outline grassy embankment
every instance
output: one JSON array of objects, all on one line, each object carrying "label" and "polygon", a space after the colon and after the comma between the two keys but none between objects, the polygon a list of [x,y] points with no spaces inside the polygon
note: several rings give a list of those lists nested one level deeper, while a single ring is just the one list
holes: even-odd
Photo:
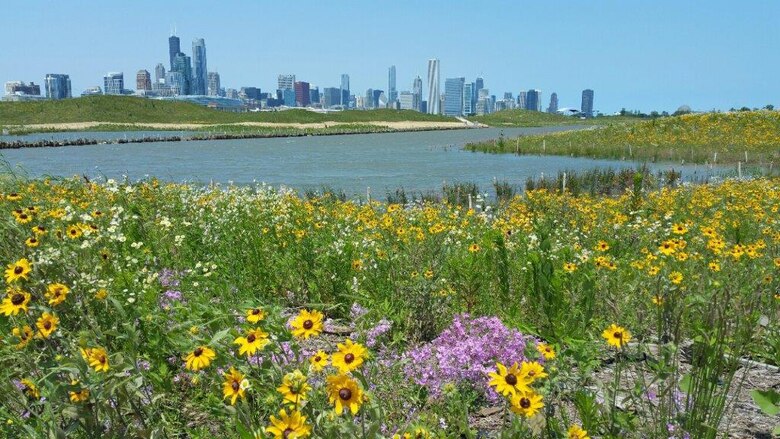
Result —
[{"label": "grassy embankment", "polygon": [[658,162],[662,161],[707,164],[730,164],[742,163],[766,165],[780,160],[780,112],[764,111],[695,114],[663,118],[631,124],[620,123],[587,130],[530,136],[469,144],[465,148],[469,150],[494,153],[543,154]]},{"label": "grassy embankment", "polygon": [[537,127],[544,126],[577,125],[587,126],[594,125],[603,125],[613,123],[632,123],[643,120],[636,117],[624,116],[602,116],[593,118],[583,119],[555,114],[524,110],[507,110],[497,112],[482,116],[476,116],[468,118],[469,120],[497,128],[508,127]]}]

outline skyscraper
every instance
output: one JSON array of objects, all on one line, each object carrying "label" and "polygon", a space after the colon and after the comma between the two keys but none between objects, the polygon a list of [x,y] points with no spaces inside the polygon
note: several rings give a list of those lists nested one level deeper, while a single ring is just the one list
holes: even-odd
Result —
[{"label": "skyscraper", "polygon": [[474,93],[473,89],[475,84],[473,83],[465,83],[463,90],[463,114],[467,116],[475,113],[474,105]]},{"label": "skyscraper", "polygon": [[119,95],[123,94],[124,86],[124,80],[122,72],[109,72],[104,78],[104,95]]},{"label": "skyscraper", "polygon": [[323,108],[328,108],[337,105],[341,105],[341,89],[333,87],[327,87],[323,89],[322,98],[322,102]]},{"label": "skyscraper", "polygon": [[50,99],[63,99],[72,97],[71,90],[71,81],[68,74],[46,74],[44,83],[46,92],[46,97]]},{"label": "skyscraper", "polygon": [[174,69],[174,63],[176,55],[181,52],[180,47],[180,39],[176,36],[172,34],[169,38],[169,50],[170,66],[170,70],[173,71]]},{"label": "skyscraper", "polygon": [[287,75],[281,73],[278,77],[278,90],[293,90],[295,82],[295,75],[293,74]]},{"label": "skyscraper", "polygon": [[193,40],[192,47],[193,72],[192,79],[192,89],[191,94],[196,95],[205,95],[207,91],[207,72],[206,49],[205,42],[203,38],[198,38]]},{"label": "skyscraper", "polygon": [[458,78],[447,78],[445,81],[445,93],[444,114],[451,116],[462,116],[464,111],[464,99],[463,99],[465,79],[463,76]]},{"label": "skyscraper", "polygon": [[594,91],[591,89],[586,89],[582,91],[581,112],[585,117],[593,117],[593,109]]},{"label": "skyscraper", "polygon": [[299,81],[294,82],[295,98],[295,102],[296,106],[301,107],[307,107],[310,103],[310,86],[309,82]]},{"label": "skyscraper", "polygon": [[396,69],[395,65],[389,66],[388,75],[388,94],[389,102],[393,103],[397,100],[396,81]]},{"label": "skyscraper", "polygon": [[159,84],[161,79],[165,79],[166,75],[166,71],[164,66],[162,63],[158,63],[156,67],[155,68],[155,83]]},{"label": "skyscraper", "polygon": [[221,91],[220,76],[218,72],[208,72],[207,79],[207,95],[212,96],[221,96]]},{"label": "skyscraper", "polygon": [[542,106],[541,105],[541,101],[542,97],[541,94],[541,90],[534,89],[526,91],[526,109],[533,111],[541,111]]},{"label": "skyscraper", "polygon": [[422,79],[418,76],[414,79],[412,92],[413,94],[413,109],[419,112],[422,112],[423,92],[422,91],[423,84]]},{"label": "skyscraper", "polygon": [[518,108],[523,109],[527,109],[527,92],[521,90],[518,94]]},{"label": "skyscraper", "polygon": [[181,73],[181,86],[179,94],[184,95],[190,95],[192,88],[192,75],[191,58],[182,53],[177,53],[174,60],[172,71]]},{"label": "skyscraper", "polygon": [[184,76],[181,72],[175,71],[169,71],[166,75],[166,87],[170,95],[183,95],[186,88],[186,82]]},{"label": "skyscraper", "polygon": [[553,92],[550,98],[550,102],[549,106],[547,110],[548,113],[556,113],[558,110],[558,100],[557,93]]},{"label": "skyscraper", "polygon": [[428,100],[427,98],[428,106],[428,114],[441,114],[440,101],[440,85],[439,81],[440,61],[437,59],[430,59],[428,62]]},{"label": "skyscraper", "polygon": [[151,81],[151,77],[150,73],[146,70],[138,70],[136,77],[136,91],[152,91]]},{"label": "skyscraper", "polygon": [[477,92],[482,89],[484,88],[484,81],[482,77],[477,77],[475,81],[475,92]]},{"label": "skyscraper", "polygon": [[349,104],[350,96],[350,79],[348,74],[341,74],[340,98],[340,104],[346,108]]}]

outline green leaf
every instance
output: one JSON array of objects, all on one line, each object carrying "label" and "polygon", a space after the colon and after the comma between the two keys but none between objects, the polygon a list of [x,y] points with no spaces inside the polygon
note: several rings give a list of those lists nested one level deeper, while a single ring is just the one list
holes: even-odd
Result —
[{"label": "green leaf", "polygon": [[682,391],[686,393],[689,393],[691,384],[691,375],[689,374],[685,374],[681,380],[679,386]]},{"label": "green leaf", "polygon": [[218,332],[214,335],[209,343],[209,345],[214,345],[224,338],[229,334],[230,329],[228,328],[229,329],[224,329]]},{"label": "green leaf", "polygon": [[751,396],[756,404],[760,407],[763,412],[771,416],[777,415],[780,411],[780,393],[770,389],[768,390],[760,390],[756,389],[751,392]]}]

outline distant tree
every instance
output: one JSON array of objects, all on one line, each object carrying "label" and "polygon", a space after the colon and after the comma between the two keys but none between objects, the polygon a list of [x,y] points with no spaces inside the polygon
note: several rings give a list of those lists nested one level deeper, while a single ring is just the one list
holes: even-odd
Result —
[{"label": "distant tree", "polygon": [[650,115],[651,118],[656,118],[660,117],[660,113],[659,112],[654,110],[654,111],[651,112]]},{"label": "distant tree", "polygon": [[618,113],[622,116],[625,116],[627,112],[624,106],[620,111],[620,113]]},{"label": "distant tree", "polygon": [[765,110],[773,111],[774,109],[774,105],[770,104],[769,104],[764,107]]},{"label": "distant tree", "polygon": [[661,113],[662,117],[668,117],[669,115],[670,114],[666,111],[664,111]]},{"label": "distant tree", "polygon": [[740,108],[739,111],[743,112],[747,111],[751,111],[749,107],[744,106]]}]

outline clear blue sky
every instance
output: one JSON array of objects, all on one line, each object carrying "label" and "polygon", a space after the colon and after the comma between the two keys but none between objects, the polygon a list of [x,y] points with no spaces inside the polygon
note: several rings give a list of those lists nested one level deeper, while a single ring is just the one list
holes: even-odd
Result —
[{"label": "clear blue sky", "polygon": [[561,107],[579,106],[581,89],[595,89],[595,109],[611,113],[621,108],[674,111],[682,103],[699,110],[737,106],[760,107],[770,103],[780,107],[780,1],[673,0],[547,1],[297,1],[243,0],[239,1],[175,0],[76,1],[30,0],[4,6],[0,31],[0,82],[15,80],[42,82],[46,73],[70,73],[75,96],[91,85],[102,85],[102,76],[109,71],[124,71],[127,88],[135,88],[135,73],[141,68],[152,72],[158,61],[168,65],[167,38],[175,24],[184,52],[191,56],[191,41],[197,37],[205,38],[209,70],[219,70],[224,87],[259,86],[266,92],[276,88],[276,75],[287,72],[321,87],[338,86],[341,72],[350,74],[352,92],[364,93],[368,87],[387,90],[387,68],[396,64],[399,91],[409,89],[416,73],[425,79],[428,58],[441,59],[441,87],[447,77],[465,76],[469,82],[481,74],[492,94],[502,97],[504,92],[541,88],[545,108],[551,92],[558,92]]}]

